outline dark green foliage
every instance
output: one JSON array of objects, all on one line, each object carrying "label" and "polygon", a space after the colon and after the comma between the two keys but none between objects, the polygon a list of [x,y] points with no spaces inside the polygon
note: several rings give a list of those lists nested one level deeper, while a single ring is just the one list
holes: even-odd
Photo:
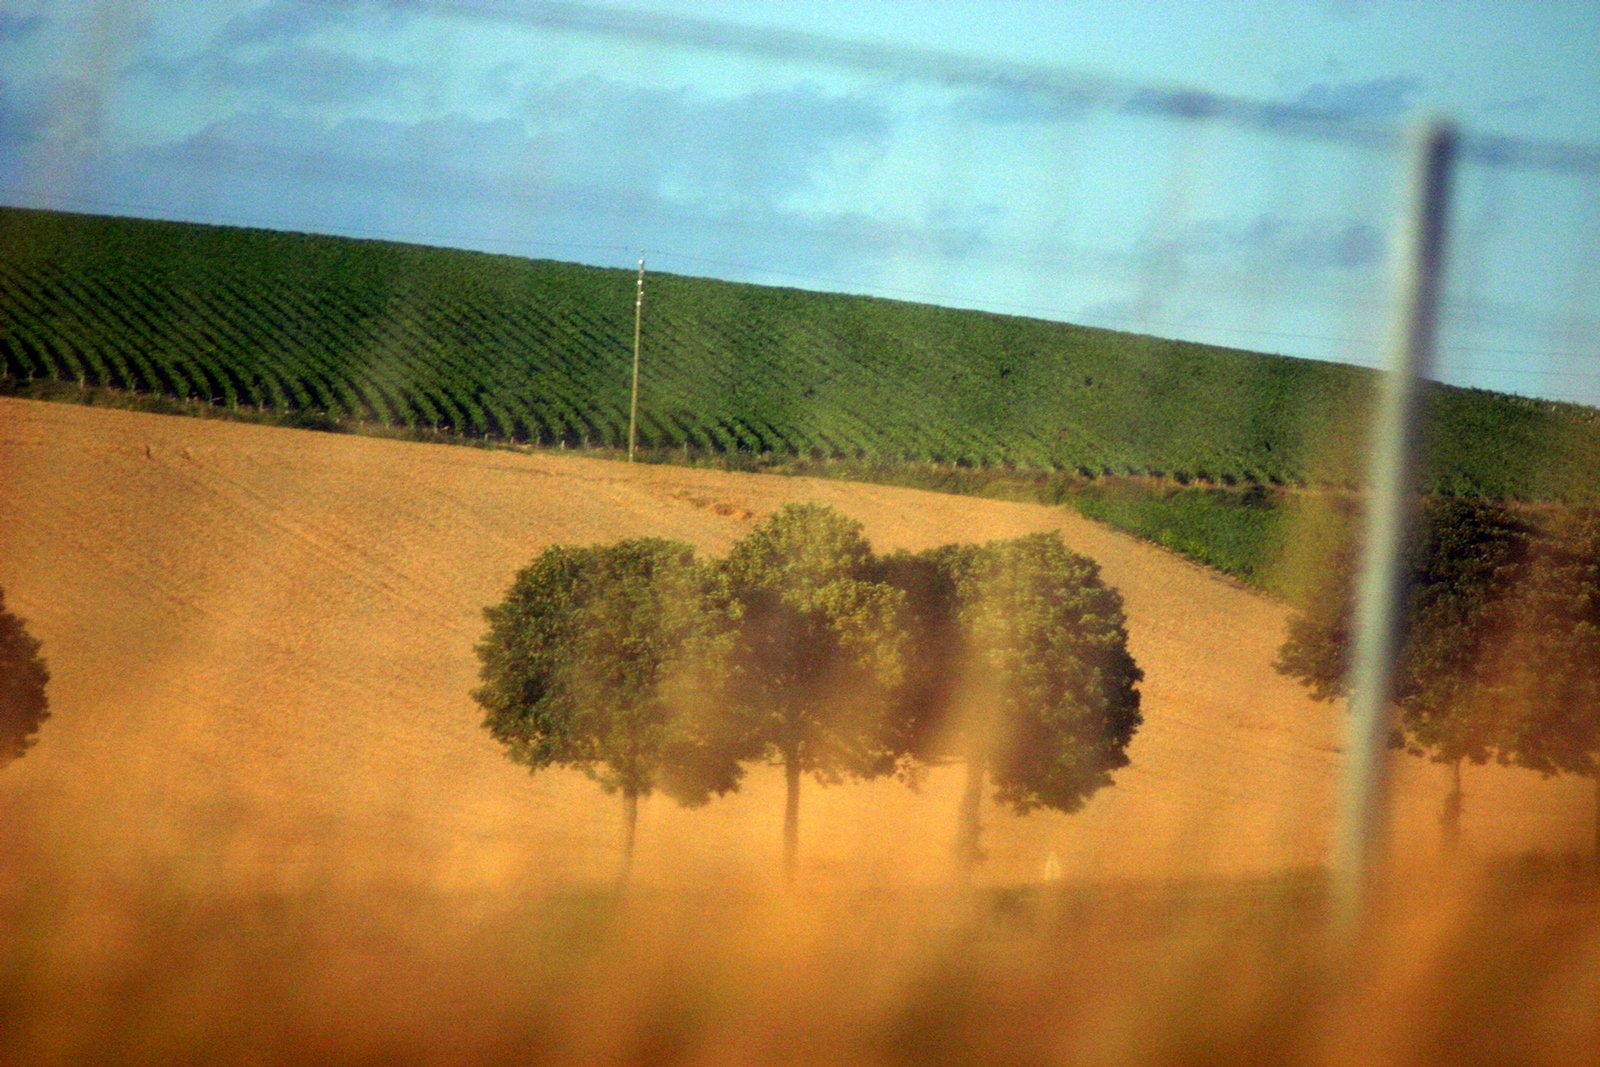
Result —
[{"label": "dark green foliage", "polygon": [[1500,639],[1489,647],[1481,674],[1494,696],[1515,705],[1503,718],[1496,739],[1502,759],[1548,774],[1573,773],[1593,777],[1600,768],[1600,515],[1589,512],[1559,516],[1535,543],[1496,616]]},{"label": "dark green foliage", "polygon": [[1535,536],[1494,609],[1494,639],[1488,642],[1471,680],[1478,686],[1476,709],[1500,761],[1526,767],[1548,775],[1573,773],[1595,779],[1594,856],[1600,863],[1600,513],[1558,511]]},{"label": "dark green foliage", "polygon": [[952,756],[951,737],[958,728],[960,690],[966,643],[959,614],[958,577],[970,570],[979,548],[970,544],[948,544],[916,553],[899,551],[882,560],[883,579],[904,595],[909,642],[907,668],[900,698],[904,703],[902,748],[923,762],[939,761]]},{"label": "dark green foliage", "polygon": [[707,576],[689,546],[652,538],[584,548],[556,546],[546,550],[519,574],[503,602],[484,611],[490,629],[478,647],[483,685],[472,696],[486,710],[484,725],[513,759],[535,771],[554,765],[576,767],[625,800],[629,847],[635,800],[660,788],[685,805],[697,805],[736,786],[741,773],[736,760],[693,707],[694,671],[708,632],[706,613]]},{"label": "dark green foliage", "polygon": [[0,768],[19,758],[37,741],[35,736],[41,725],[49,716],[46,688],[50,676],[45,663],[39,655],[40,642],[28,633],[22,620],[5,609],[4,592],[0,589]]},{"label": "dark green foliage", "polygon": [[[56,396],[43,383],[61,383],[85,397],[132,389],[246,418],[300,418],[306,425],[582,446],[620,446],[626,435],[633,299],[632,272],[371,241],[0,208],[0,391]],[[769,458],[846,457],[869,464],[936,464],[953,474],[1005,470],[1182,476],[1195,482],[1355,484],[1359,479],[1372,374],[1354,368],[1034,320],[888,301],[653,274],[648,281],[640,433],[646,456],[689,461],[712,452],[754,464]],[[1441,387],[1433,395],[1434,490],[1593,500],[1600,489],[1600,427],[1590,409]],[[1238,553],[1221,545],[1219,566]]]},{"label": "dark green foliage", "polygon": [[958,617],[979,691],[990,703],[977,728],[985,765],[996,787],[996,800],[1022,813],[1041,807],[1072,813],[1097,790],[1111,783],[1111,772],[1128,764],[1125,750],[1142,719],[1137,685],[1143,675],[1128,652],[1125,616],[1120,595],[1101,581],[1098,564],[1067,549],[1057,533],[1048,533],[983,545],[957,575]]},{"label": "dark green foliage", "polygon": [[1535,531],[1506,507],[1474,500],[1443,498],[1426,505],[1424,534],[1412,564],[1411,620],[1402,665],[1407,689],[1400,695],[1402,742],[1410,752],[1444,762],[1463,760],[1484,763],[1498,741],[1497,714],[1483,708],[1480,671],[1488,651],[1503,638],[1504,600],[1525,577],[1525,563]]},{"label": "dark green foliage", "polygon": [[1282,494],[1257,485],[1249,490],[1157,487],[1126,483],[1089,484],[1066,498],[1082,514],[1136,534],[1252,584],[1268,585],[1268,574],[1280,553],[1285,512]]},{"label": "dark green foliage", "polygon": [[869,776],[894,770],[896,753],[884,743],[881,717],[889,692],[903,678],[906,640],[901,594],[877,579],[877,564],[858,524],[823,504],[789,504],[739,541],[719,567],[718,595],[734,632],[728,696],[748,712],[758,735],[773,754],[828,783],[842,775]]},{"label": "dark green foliage", "polygon": [[823,784],[893,772],[899,764],[906,728],[893,720],[900,706],[893,698],[904,675],[907,644],[903,595],[878,579],[878,564],[857,523],[820,504],[793,504],[780,510],[740,540],[718,567],[716,601],[728,627],[727,657],[718,671],[725,679],[720,695],[752,754],[760,753],[785,766],[788,790],[785,824],[785,865],[791,878],[794,870],[800,777],[807,773]]},{"label": "dark green foliage", "polygon": [[[1410,552],[1408,618],[1396,682],[1397,719],[1391,745],[1446,763],[1501,761],[1552,774],[1596,775],[1600,754],[1600,520],[1591,512],[1556,511],[1541,522],[1523,519],[1503,506],[1448,497],[1427,504],[1421,533]],[[1277,668],[1307,685],[1318,700],[1343,697],[1351,650],[1352,551],[1343,554],[1321,591],[1290,624]],[[1447,799],[1443,822],[1449,835],[1460,813],[1459,782]],[[1600,850],[1600,812],[1597,808],[1597,854]]]},{"label": "dark green foliage", "polygon": [[[972,799],[991,775],[997,799],[1023,814],[1041,806],[1072,812],[1128,762],[1124,751],[1139,723],[1139,670],[1129,654],[1121,599],[1101,582],[1096,564],[1067,550],[1057,533],[876,558],[858,523],[819,503],[788,505],[754,528],[711,568],[698,567],[688,546],[654,539],[585,548],[552,546],[519,574],[504,602],[485,611],[491,629],[478,647],[483,685],[473,696],[486,711],[485,726],[515,760],[535,769],[573,765],[624,796],[629,851],[637,799],[660,787],[690,805],[737,787],[741,761],[768,758],[785,769],[784,866],[791,880],[796,870],[800,782],[808,774],[822,784],[899,772],[915,785],[918,765],[959,756],[967,761]],[[969,801],[970,856],[976,858],[977,800]]]},{"label": "dark green foliage", "polygon": [[[1486,645],[1496,637],[1495,608],[1526,553],[1530,530],[1504,506],[1465,498],[1433,498],[1424,505],[1416,537],[1408,553],[1408,619],[1395,686],[1400,712],[1393,744],[1447,763],[1463,758],[1482,763],[1490,757],[1489,724],[1469,707],[1475,668]],[[1336,557],[1318,591],[1291,621],[1275,667],[1305,685],[1317,700],[1334,700],[1346,696],[1352,644],[1352,622],[1357,546],[1351,544]]]},{"label": "dark green foliage", "polygon": [[1143,676],[1128,651],[1125,619],[1120,596],[1101,581],[1096,563],[1069,551],[1053,532],[983,545],[950,545],[917,554],[899,553],[885,561],[885,577],[905,594],[914,635],[911,673],[903,695],[913,727],[910,748],[922,759],[962,757],[968,772],[957,855],[967,869],[983,855],[978,845],[980,805],[987,781],[993,783],[996,800],[1022,813],[1043,807],[1071,813],[1111,780],[1111,772],[1128,764],[1125,750],[1142,719],[1137,685]]}]

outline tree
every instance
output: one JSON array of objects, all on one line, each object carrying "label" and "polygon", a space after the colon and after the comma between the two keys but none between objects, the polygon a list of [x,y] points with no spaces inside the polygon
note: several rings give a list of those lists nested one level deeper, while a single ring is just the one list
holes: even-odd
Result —
[{"label": "tree", "polygon": [[693,706],[694,673],[711,638],[706,623],[707,571],[695,561],[690,546],[657,539],[639,539],[606,546],[548,548],[517,576],[504,601],[484,611],[490,629],[478,647],[482,685],[472,696],[486,711],[484,726],[507,750],[507,756],[536,772],[550,766],[574,767],[623,799],[624,874],[632,862],[638,800],[659,788],[689,807],[735,788],[742,772],[736,759]]},{"label": "tree", "polygon": [[972,544],[948,544],[917,552],[898,551],[882,560],[882,578],[904,596],[906,629],[909,637],[905,675],[898,697],[901,704],[899,748],[920,765],[953,759],[959,746],[951,743],[956,730],[966,644],[958,615],[957,581],[971,566],[980,548]]},{"label": "tree", "polygon": [[1091,794],[1112,783],[1111,773],[1129,763],[1125,750],[1142,720],[1138,688],[1142,673],[1127,650],[1126,622],[1120,595],[1102,583],[1096,563],[1068,550],[1057,533],[1047,533],[977,546],[947,546],[920,555],[891,558],[887,573],[904,589],[921,634],[916,665],[923,679],[903,690],[914,712],[916,747],[923,755],[941,750],[962,756],[967,768],[957,839],[958,866],[968,875],[981,859],[981,805],[988,782],[994,783],[994,800],[1021,814],[1043,807],[1069,813],[1078,810]]},{"label": "tree", "polygon": [[768,757],[784,767],[786,783],[783,859],[786,880],[794,881],[797,859],[801,776],[809,774],[821,785],[835,784],[846,777],[872,777],[899,769],[902,731],[891,719],[896,706],[889,698],[903,677],[906,635],[901,618],[903,596],[879,579],[877,563],[859,525],[822,504],[787,505],[739,541],[717,569],[717,600],[726,623],[728,640],[722,690],[747,755]]},{"label": "tree", "polygon": [[[1474,499],[1436,498],[1423,506],[1418,535],[1408,550],[1406,629],[1395,679],[1396,718],[1390,745],[1453,767],[1453,784],[1446,796],[1439,821],[1447,847],[1458,839],[1464,799],[1461,784],[1462,762],[1483,764],[1495,753],[1501,718],[1485,700],[1480,667],[1485,650],[1498,635],[1497,608],[1518,576],[1534,532],[1502,505]],[[1306,606],[1291,619],[1275,668],[1306,685],[1315,699],[1331,701],[1347,696],[1352,637],[1356,558],[1353,544],[1340,553]]]},{"label": "tree", "polygon": [[1571,773],[1595,778],[1594,852],[1600,863],[1600,516],[1586,512],[1559,517],[1536,541],[1509,594],[1502,599],[1495,619],[1496,639],[1487,649],[1476,678],[1494,708],[1495,743],[1499,760],[1551,775]]},{"label": "tree", "polygon": [[49,716],[46,691],[49,675],[45,662],[39,655],[40,643],[26,631],[24,621],[6,610],[3,590],[0,590],[0,768],[21,757],[36,743],[36,735],[41,725]]}]

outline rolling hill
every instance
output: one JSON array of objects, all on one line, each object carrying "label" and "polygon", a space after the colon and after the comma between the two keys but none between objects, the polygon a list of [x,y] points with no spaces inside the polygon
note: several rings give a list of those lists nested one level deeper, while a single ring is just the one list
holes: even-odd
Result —
[{"label": "rolling hill", "polygon": [[[880,550],[1059,529],[1125,595],[1132,651],[1143,668],[1145,724],[1129,751],[1133,764],[1076,816],[991,817],[985,878],[999,884],[1035,880],[1052,852],[1069,879],[1141,879],[1282,872],[1323,862],[1341,757],[1339,712],[1311,701],[1270,667],[1288,609],[1166,552],[1057,509],[877,486],[422,444],[0,398],[0,587],[44,646],[53,714],[32,753],[0,773],[0,881],[35,862],[77,865],[101,879],[118,870],[155,871],[166,881],[255,880],[316,885],[333,878],[388,878],[456,890],[604,879],[615,861],[618,805],[578,774],[526,775],[483,732],[471,698],[483,606],[500,598],[516,570],[544,545],[648,534],[681,538],[717,555],[762,515],[790,500],[819,499],[860,520]],[[960,769],[936,770],[920,794],[887,781],[804,790],[801,879],[855,885],[943,879],[954,825]],[[743,792],[693,812],[653,799],[642,812],[638,877],[666,884],[710,876],[776,880],[782,777],[758,766]],[[1593,815],[1590,784],[1495,767],[1468,769],[1467,847],[1475,853],[1584,848]],[[1434,850],[1444,769],[1401,757],[1396,840],[1421,856]]]},{"label": "rolling hill", "polygon": [[[0,393],[182,409],[326,428],[506,439],[566,446],[623,444],[626,438],[634,301],[632,272],[374,241],[3,208],[0,212]],[[847,458],[880,463],[1168,476],[1182,480],[1347,485],[1357,482],[1372,374],[1355,368],[1042,321],[885,300],[652,274],[646,299],[640,439],[656,459],[714,454]],[[1440,386],[1431,400],[1434,459],[1429,489],[1504,497],[1592,500],[1600,490],[1600,428],[1591,409]]]}]

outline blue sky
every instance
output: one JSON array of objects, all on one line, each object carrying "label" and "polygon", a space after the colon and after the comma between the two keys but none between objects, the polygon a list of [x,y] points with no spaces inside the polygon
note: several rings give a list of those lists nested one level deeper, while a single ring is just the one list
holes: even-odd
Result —
[{"label": "blue sky", "polygon": [[[9,0],[0,11],[0,202],[371,236],[628,267],[643,248],[653,269],[975,306],[1312,357],[1376,363],[1384,340],[1391,230],[1404,187],[1404,140],[1388,136],[1419,114],[1448,116],[1476,135],[1593,145],[1600,136],[1600,2],[1433,2],[1075,3],[1064,0],[820,0],[791,4],[737,0],[309,2],[302,0]],[[1470,161],[1460,173],[1439,375],[1457,383],[1600,402],[1600,177]],[[1259,119],[1260,107],[1323,114],[1334,136],[1307,137]],[[1185,89],[1247,102],[1237,113],[1173,92]]]}]

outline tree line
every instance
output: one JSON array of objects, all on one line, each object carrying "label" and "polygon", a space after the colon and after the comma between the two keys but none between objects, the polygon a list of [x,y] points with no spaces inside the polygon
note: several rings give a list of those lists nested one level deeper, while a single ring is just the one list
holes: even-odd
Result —
[{"label": "tree line", "polygon": [[[536,771],[553,766],[578,768],[623,800],[626,856],[631,856],[638,799],[659,791],[690,807],[738,789],[752,762],[781,764],[785,774],[784,866],[791,878],[797,861],[801,784],[892,775],[915,787],[930,764],[960,761],[966,768],[956,847],[964,870],[981,860],[980,823],[984,795],[1016,811],[1075,810],[1127,763],[1126,748],[1141,720],[1138,684],[1143,676],[1129,654],[1122,602],[1091,561],[1068,551],[1056,534],[877,556],[856,523],[819,504],[788,506],[755,528],[721,560],[700,560],[689,545],[649,537],[603,545],[550,547],[519,573],[503,601],[485,610],[490,629],[478,645],[484,725],[513,759]],[[1409,555],[1408,625],[1399,665],[1392,746],[1455,769],[1439,820],[1448,842],[1458,839],[1463,809],[1461,766],[1490,762],[1595,779],[1595,852],[1600,844],[1600,512],[1580,510],[1535,511],[1464,497],[1426,500]],[[1344,697],[1351,642],[1355,548],[1340,552],[1315,594],[1292,620],[1275,666],[1325,701]],[[48,715],[47,670],[38,645],[0,595],[0,768],[26,753]]]},{"label": "tree line", "polygon": [[1126,748],[1141,721],[1138,667],[1129,652],[1121,595],[1103,583],[1095,562],[1070,552],[1056,533],[880,556],[873,551],[858,523],[821,504],[794,504],[758,524],[720,560],[700,560],[687,544],[652,538],[589,546],[552,545],[518,574],[503,601],[484,610],[489,629],[477,647],[482,685],[472,694],[485,713],[484,726],[514,760],[536,772],[552,766],[576,768],[622,799],[624,871],[632,858],[638,800],[658,791],[691,808],[738,789],[750,764],[781,765],[786,783],[782,845],[785,878],[795,878],[802,780],[824,784],[889,775],[915,786],[929,765],[960,760],[966,767],[957,845],[959,868],[968,874],[979,861],[983,796],[1021,813],[1041,807],[1073,812],[1128,762]]},{"label": "tree line", "polygon": [[[1435,498],[1425,502],[1407,558],[1408,589],[1407,628],[1397,669],[1392,747],[1451,766],[1454,772],[1439,821],[1448,845],[1459,839],[1463,803],[1461,765],[1497,762],[1531,769],[1546,775],[1575,774],[1595,778],[1595,852],[1600,857],[1600,567],[1600,512],[1562,509],[1543,514],[1476,499]],[[1304,609],[1292,618],[1276,666],[1324,701],[1345,697],[1351,647],[1356,547],[1341,552]]]}]

